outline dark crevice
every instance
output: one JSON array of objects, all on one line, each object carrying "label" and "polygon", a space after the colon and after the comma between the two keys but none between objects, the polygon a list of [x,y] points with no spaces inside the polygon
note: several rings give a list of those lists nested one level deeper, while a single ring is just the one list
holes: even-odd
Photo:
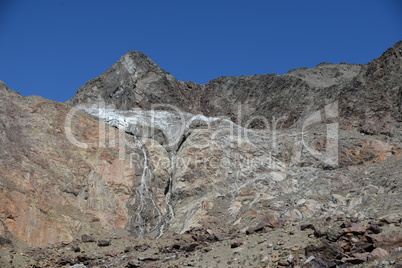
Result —
[{"label": "dark crevice", "polygon": [[180,149],[181,147],[191,134],[191,132],[188,132],[183,135],[181,140],[179,141],[178,146],[176,150],[176,154]]},{"label": "dark crevice", "polygon": [[164,191],[164,195],[166,195],[170,192],[172,184],[172,180],[170,178],[166,186]]},{"label": "dark crevice", "polygon": [[0,236],[0,246],[8,245],[13,246],[13,243],[11,239],[9,239],[13,237],[13,235],[9,230],[7,226],[4,222],[2,218],[0,216],[0,223],[2,226],[4,230],[5,236]]}]

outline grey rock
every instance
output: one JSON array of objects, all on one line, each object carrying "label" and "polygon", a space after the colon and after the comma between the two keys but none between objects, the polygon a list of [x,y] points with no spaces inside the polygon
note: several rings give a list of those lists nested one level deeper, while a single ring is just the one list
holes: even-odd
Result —
[{"label": "grey rock", "polygon": [[99,241],[98,239],[97,245],[100,247],[104,247],[109,246],[111,242],[110,239],[100,239]]},{"label": "grey rock", "polygon": [[13,242],[9,239],[5,237],[1,236],[0,237],[0,246],[7,245],[11,245],[12,243]]},{"label": "grey rock", "polygon": [[85,234],[81,236],[82,243],[83,242],[95,242],[95,240],[92,236]]},{"label": "grey rock", "polygon": [[306,264],[310,262],[316,258],[313,256],[312,256],[308,257],[308,259],[303,263]]},{"label": "grey rock", "polygon": [[342,236],[343,232],[344,231],[332,229],[328,229],[326,232],[326,236],[329,241],[334,241],[332,242],[336,241]]}]

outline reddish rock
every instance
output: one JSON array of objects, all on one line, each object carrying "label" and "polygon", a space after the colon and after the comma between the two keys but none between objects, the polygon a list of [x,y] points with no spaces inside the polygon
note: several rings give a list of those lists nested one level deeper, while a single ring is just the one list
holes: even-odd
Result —
[{"label": "reddish rock", "polygon": [[381,234],[377,234],[367,235],[365,236],[368,242],[372,243],[375,247],[380,248],[382,248],[390,252],[399,247],[402,247],[402,232],[397,232],[399,233],[393,232],[395,233]]},{"label": "reddish rock", "polygon": [[340,248],[341,248],[345,251],[349,251],[351,250],[351,246],[350,243],[346,242],[348,241],[342,240],[338,242],[338,244]]},{"label": "reddish rock", "polygon": [[290,266],[290,263],[288,261],[284,260],[278,262],[278,266]]},{"label": "reddish rock", "polygon": [[267,220],[268,223],[268,227],[275,228],[276,228],[280,227],[283,223],[279,218],[272,216],[270,216]]},{"label": "reddish rock", "polygon": [[361,225],[356,223],[353,223],[351,224],[352,226],[348,228],[344,228],[343,231],[347,233],[360,234],[364,234],[366,232],[366,228],[365,227]]},{"label": "reddish rock", "polygon": [[392,219],[388,217],[386,217],[379,220],[380,223],[390,224],[395,223],[393,224],[398,223],[398,220]]},{"label": "reddish rock", "polygon": [[255,232],[263,231],[266,227],[272,227],[270,223],[264,220],[263,220],[254,228],[255,230]]},{"label": "reddish rock", "polygon": [[280,219],[277,218],[273,216],[271,216],[267,218],[262,220],[261,221],[259,224],[254,227],[250,227],[246,230],[246,234],[252,234],[255,232],[257,232],[265,230],[268,228],[273,228],[271,229],[277,228],[282,224],[280,220]]},{"label": "reddish rock", "polygon": [[242,245],[243,245],[243,239],[239,238],[232,240],[230,245],[232,249],[233,248],[236,248]]},{"label": "reddish rock", "polygon": [[388,255],[389,255],[388,251],[384,250],[386,249],[379,248],[377,248],[373,250],[368,256],[369,257],[367,257],[369,261],[375,260],[377,259],[379,260],[383,258]]},{"label": "reddish rock", "polygon": [[[100,139],[99,122],[79,112],[72,119],[71,124],[66,124],[67,114],[72,111],[70,106],[34,96],[24,98],[16,94],[5,94],[0,84],[0,159],[0,176],[1,180],[0,191],[0,218],[4,219],[4,226],[1,222],[0,235],[3,235],[1,229],[6,228],[13,238],[21,240],[32,246],[59,243],[63,241],[72,241],[81,230],[103,229],[107,230],[125,228],[129,215],[125,204],[132,194],[134,168],[129,169],[125,160],[116,158],[119,148],[117,144],[100,152],[98,145]],[[68,139],[68,135],[85,144],[87,148],[77,146]],[[120,131],[106,126],[106,132],[117,136]],[[103,220],[96,225],[91,226],[91,220],[95,217]],[[99,181],[99,187],[91,187],[90,181]],[[92,158],[98,151],[99,159]],[[75,227],[80,223],[80,228]]]},{"label": "reddish rock", "polygon": [[250,233],[258,232],[263,230],[265,227],[269,227],[270,225],[270,223],[264,220],[263,219],[260,223],[253,228],[252,229],[248,228],[250,229],[247,229],[252,231]]}]

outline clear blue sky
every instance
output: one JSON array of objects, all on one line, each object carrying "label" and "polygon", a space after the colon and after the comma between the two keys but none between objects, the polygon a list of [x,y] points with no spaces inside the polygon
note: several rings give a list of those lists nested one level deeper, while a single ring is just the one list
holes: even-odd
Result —
[{"label": "clear blue sky", "polygon": [[196,0],[140,0],[93,1],[89,0],[0,0],[0,77],[8,86],[24,95],[40,95],[53,100],[65,101],[74,96],[77,89],[88,81],[104,72],[129,50],[139,50],[146,54],[163,68],[181,80],[188,80],[204,84],[214,78],[225,75],[232,76],[273,73],[282,74],[293,68],[314,66],[322,62],[334,62],[366,63],[379,56],[389,47],[402,39],[402,0],[286,0],[276,1],[260,0],[256,1]]}]

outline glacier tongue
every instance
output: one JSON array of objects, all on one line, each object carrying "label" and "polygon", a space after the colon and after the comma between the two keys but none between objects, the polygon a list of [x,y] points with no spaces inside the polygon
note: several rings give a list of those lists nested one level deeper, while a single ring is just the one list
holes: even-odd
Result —
[{"label": "glacier tongue", "polygon": [[162,145],[169,151],[177,149],[178,144],[187,130],[195,125],[206,125],[209,127],[218,124],[237,128],[245,131],[245,129],[235,124],[231,121],[226,119],[211,117],[207,117],[203,115],[194,115],[189,113],[153,110],[134,110],[124,111],[115,109],[95,108],[85,108],[84,110],[89,114],[105,121],[105,123],[132,134],[138,137],[150,138],[153,139]]}]

